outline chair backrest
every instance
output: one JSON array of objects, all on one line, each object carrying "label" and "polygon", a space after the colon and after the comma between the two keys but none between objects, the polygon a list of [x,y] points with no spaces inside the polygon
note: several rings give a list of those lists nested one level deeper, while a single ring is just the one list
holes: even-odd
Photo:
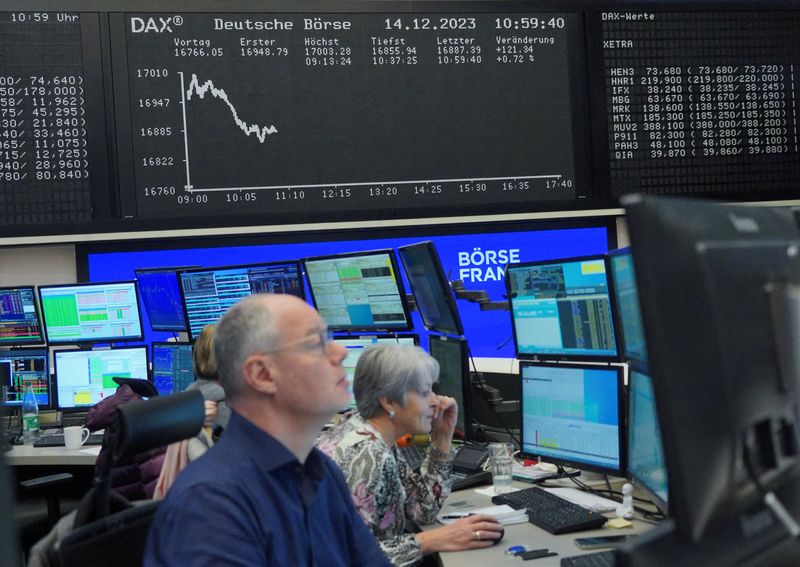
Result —
[{"label": "chair backrest", "polygon": [[[120,497],[115,501],[110,498],[110,485],[107,477],[100,479],[86,496],[81,506],[91,507],[91,511],[79,510],[78,517],[90,518],[84,525],[78,525],[55,546],[55,563],[63,567],[76,566],[86,567],[108,565],[111,557],[115,567],[141,565],[148,531],[158,503],[150,501],[132,505]],[[132,402],[118,408],[107,438],[111,457],[108,462],[115,463],[132,455],[195,436],[202,428],[205,417],[203,395],[198,391],[190,391],[149,400]]]}]

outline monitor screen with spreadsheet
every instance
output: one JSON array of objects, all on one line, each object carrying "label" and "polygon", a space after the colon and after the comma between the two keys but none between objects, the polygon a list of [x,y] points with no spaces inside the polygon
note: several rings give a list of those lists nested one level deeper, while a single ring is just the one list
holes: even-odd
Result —
[{"label": "monitor screen with spreadsheet", "polygon": [[151,328],[155,331],[179,332],[186,331],[187,326],[183,309],[181,303],[177,271],[191,268],[196,266],[149,268],[135,269],[135,273],[145,313]]},{"label": "monitor screen with spreadsheet", "polygon": [[417,335],[397,335],[395,336],[366,336],[352,337],[348,336],[336,337],[335,341],[346,348],[348,353],[342,364],[347,373],[350,393],[351,393],[351,402],[350,407],[355,409],[355,402],[352,397],[352,388],[356,365],[364,349],[374,344],[396,344],[413,346],[419,343]]},{"label": "monitor screen with spreadsheet", "polygon": [[153,342],[152,347],[152,381],[161,396],[181,392],[195,381],[193,354],[191,343],[179,342]]},{"label": "monitor screen with spreadsheet", "polygon": [[539,458],[556,464],[617,475],[622,475],[625,469],[625,423],[623,409],[623,369],[617,366],[578,364],[548,364],[521,361],[520,365],[522,426],[521,433],[522,454],[530,458]]},{"label": "monitor screen with spreadsheet", "polygon": [[0,405],[21,406],[23,397],[28,384],[32,384],[39,409],[52,407],[52,388],[49,370],[47,348],[29,348],[29,349],[7,350],[0,351]]},{"label": "monitor screen with spreadsheet", "polygon": [[137,294],[137,287],[134,281],[43,286],[38,288],[43,315],[46,337],[49,344],[73,344],[107,342],[125,342],[142,340],[143,334]]},{"label": "monitor screen with spreadsheet", "polygon": [[305,299],[304,288],[298,263],[293,261],[183,270],[178,272],[178,276],[184,313],[189,327],[189,339],[195,340],[205,325],[216,323],[230,307],[244,297],[260,293],[286,293]]},{"label": "monitor screen with spreadsheet", "polygon": [[0,346],[14,346],[40,344],[44,342],[35,291],[33,286],[20,286],[0,288]]},{"label": "monitor screen with spreadsheet", "polygon": [[97,350],[60,350],[54,352],[55,374],[55,386],[57,405],[59,409],[83,408],[89,407],[114,394],[118,386],[113,378],[118,377],[148,380],[148,356],[146,346]]},{"label": "monitor screen with spreadsheet", "polygon": [[313,301],[323,319],[327,322],[329,329],[336,331],[387,331],[408,330],[411,324],[404,291],[394,251],[387,249],[341,254],[332,256],[305,258],[302,262]]}]

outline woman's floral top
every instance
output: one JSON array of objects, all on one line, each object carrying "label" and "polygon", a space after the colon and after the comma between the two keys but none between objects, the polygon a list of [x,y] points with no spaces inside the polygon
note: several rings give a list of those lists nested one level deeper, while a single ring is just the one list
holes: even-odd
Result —
[{"label": "woman's floral top", "polygon": [[452,468],[450,457],[432,446],[418,473],[412,470],[402,453],[396,446],[387,446],[377,429],[355,411],[331,429],[322,433],[317,443],[319,449],[330,456],[341,467],[358,512],[373,532],[387,557],[396,566],[416,565],[423,558],[414,534],[405,532],[407,517],[421,524],[432,523],[450,492],[452,484],[450,477]]}]

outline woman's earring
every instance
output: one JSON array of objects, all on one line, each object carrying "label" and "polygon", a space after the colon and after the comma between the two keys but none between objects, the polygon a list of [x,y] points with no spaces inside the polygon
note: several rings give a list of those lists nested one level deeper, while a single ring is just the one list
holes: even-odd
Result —
[{"label": "woman's earring", "polygon": [[388,413],[389,418],[392,419],[396,416],[394,415],[396,415],[394,410],[389,410]]}]

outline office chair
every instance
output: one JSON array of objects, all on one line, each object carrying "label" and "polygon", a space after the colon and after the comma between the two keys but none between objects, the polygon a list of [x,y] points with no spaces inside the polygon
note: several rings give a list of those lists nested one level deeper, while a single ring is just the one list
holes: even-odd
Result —
[{"label": "office chair", "polygon": [[158,502],[150,501],[134,504],[110,491],[110,470],[116,464],[133,455],[197,435],[203,425],[205,417],[203,397],[199,391],[191,391],[144,401],[137,401],[119,407],[107,436],[110,457],[96,474],[93,487],[84,497],[78,509],[73,530],[51,548],[48,553],[52,564],[62,567],[80,566],[87,567],[107,565],[113,556],[115,567],[141,565],[148,533]]}]

